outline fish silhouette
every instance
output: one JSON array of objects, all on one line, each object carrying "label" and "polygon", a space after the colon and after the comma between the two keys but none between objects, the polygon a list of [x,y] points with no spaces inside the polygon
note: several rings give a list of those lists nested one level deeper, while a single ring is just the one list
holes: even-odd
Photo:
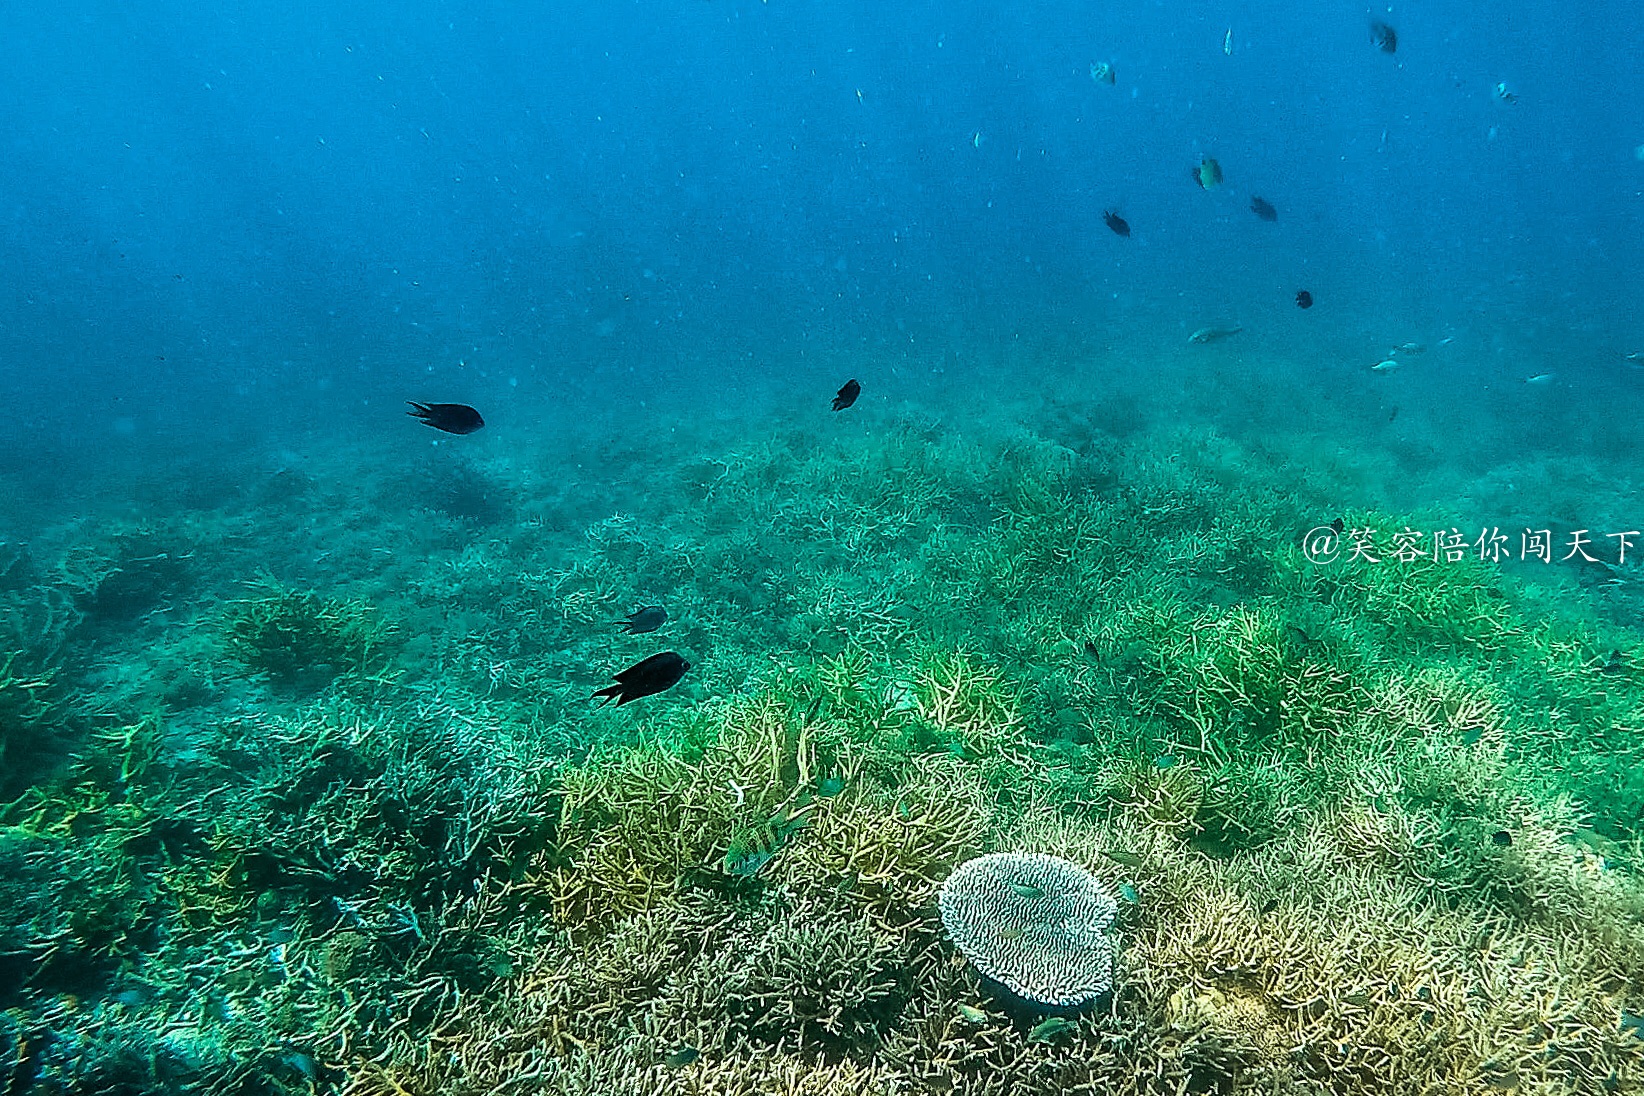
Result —
[{"label": "fish silhouette", "polygon": [[407,401],[413,409],[407,413],[427,425],[442,431],[459,435],[472,433],[485,425],[480,413],[472,407],[464,404],[446,403],[425,404],[414,401]]},{"label": "fish silhouette", "polygon": [[669,617],[663,606],[645,606],[631,613],[626,619],[612,622],[629,634],[643,634],[656,631]]},{"label": "fish silhouette", "polygon": [[832,410],[836,412],[851,407],[857,399],[861,391],[861,386],[855,379],[851,379],[842,387],[832,401]]},{"label": "fish silhouette", "polygon": [[606,704],[614,698],[618,707],[633,700],[660,693],[674,686],[690,668],[691,664],[676,652],[666,651],[651,656],[615,674],[616,684],[597,691],[590,696],[590,700],[603,697]]}]

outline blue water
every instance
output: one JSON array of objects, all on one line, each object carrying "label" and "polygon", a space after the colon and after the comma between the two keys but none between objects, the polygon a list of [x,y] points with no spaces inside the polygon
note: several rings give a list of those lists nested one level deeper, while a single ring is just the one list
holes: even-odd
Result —
[{"label": "blue water", "polygon": [[[0,102],[6,122],[0,255],[10,291],[0,303],[0,371],[7,395],[5,473],[45,504],[132,464],[215,446],[242,453],[311,436],[400,432],[404,398],[463,400],[540,429],[651,393],[648,417],[738,407],[753,419],[865,371],[868,391],[892,403],[935,382],[940,396],[1031,390],[1071,373],[1088,397],[1166,366],[1188,332],[1211,322],[1244,324],[1239,357],[1343,395],[1392,344],[1455,339],[1449,361],[1424,381],[1493,414],[1475,433],[1552,413],[1568,426],[1532,441],[1576,446],[1641,385],[1621,356],[1644,348],[1639,311],[1644,72],[1633,53],[1644,15],[1630,4],[1421,5],[1373,12],[1399,30],[1396,55],[1373,47],[1366,8],[1236,4],[828,5],[694,0],[672,3],[528,6],[505,4],[53,4],[8,10]],[[1554,413],[1497,392],[1541,371],[1557,372]],[[1226,184],[1206,193],[1189,176],[1204,155],[1220,160]],[[1122,212],[1135,234],[1121,240],[1100,221],[1105,209]],[[1274,224],[1248,212],[1252,194],[1278,208]],[[1112,87],[1090,78],[1096,61],[1115,66]],[[1304,313],[1290,302],[1304,286],[1319,303]]]},{"label": "blue water", "polygon": [[[1644,4],[1397,5],[656,0],[574,4],[52,1],[0,9],[0,1093],[657,1093],[700,1077],[702,1092],[1340,1092],[1531,1092],[1641,1091],[1644,966],[1644,626],[1636,424],[1644,414]],[[1501,544],[1506,560],[1304,559],[1303,531],[1353,540]],[[977,855],[1050,852],[1028,881],[943,909],[937,890]],[[417,424],[406,402],[472,404],[486,425],[460,437]],[[1018,924],[1077,893],[1084,922]],[[1524,533],[1546,530],[1558,562],[1523,560]],[[649,632],[612,627],[646,605],[667,609]],[[828,403],[852,379],[861,399],[836,415]],[[1375,20],[1397,27],[1396,53],[1372,41]],[[633,704],[592,706],[615,679]],[[1603,564],[1564,557],[1584,537]]]}]

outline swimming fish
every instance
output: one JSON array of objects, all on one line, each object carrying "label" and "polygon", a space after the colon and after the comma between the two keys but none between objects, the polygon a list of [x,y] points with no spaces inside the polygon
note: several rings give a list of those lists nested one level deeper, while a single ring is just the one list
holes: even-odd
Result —
[{"label": "swimming fish", "polygon": [[1226,339],[1242,331],[1242,327],[1225,328],[1212,326],[1198,329],[1189,336],[1189,343],[1208,344]]},{"label": "swimming fish", "polygon": [[1224,35],[1223,48],[1224,55],[1231,56],[1233,49],[1233,31],[1230,26]]},{"label": "swimming fish", "polygon": [[628,634],[644,634],[656,631],[669,617],[664,607],[652,605],[644,607],[631,613],[626,619],[612,622]]},{"label": "swimming fish", "polygon": [[1299,289],[1295,295],[1295,301],[1298,307],[1305,310],[1313,306],[1313,297],[1309,290],[1303,289]]},{"label": "swimming fish", "polygon": [[1393,347],[1389,352],[1390,355],[1402,353],[1405,354],[1417,354],[1424,353],[1427,348],[1424,344],[1413,342],[1407,342]]},{"label": "swimming fish", "polygon": [[832,401],[832,410],[837,412],[851,407],[860,395],[861,387],[857,380],[851,379],[842,387]]},{"label": "swimming fish", "polygon": [[1398,44],[1398,38],[1396,30],[1387,23],[1379,21],[1372,21],[1370,28],[1372,42],[1382,52],[1392,54],[1396,52]]},{"label": "swimming fish", "polygon": [[1112,211],[1104,211],[1103,218],[1106,225],[1116,234],[1122,237],[1128,237],[1132,234],[1128,222],[1118,214]]},{"label": "swimming fish", "polygon": [[762,821],[742,827],[734,834],[721,861],[722,868],[729,874],[746,878],[756,875],[787,843],[792,836],[808,824],[808,818],[802,813],[790,813],[783,808]]},{"label": "swimming fish", "polygon": [[1556,374],[1550,373],[1540,373],[1526,378],[1525,383],[1533,385],[1542,386],[1549,385],[1552,381],[1556,379]]},{"label": "swimming fish", "polygon": [[986,1012],[971,1005],[960,1003],[957,1007],[960,1016],[968,1022],[978,1024],[986,1022],[987,1018]]},{"label": "swimming fish", "polygon": [[1112,64],[1105,62],[1098,62],[1090,65],[1090,76],[1094,82],[1112,85],[1116,82],[1116,72]]},{"label": "swimming fish", "polygon": [[619,707],[630,701],[663,692],[675,685],[692,665],[677,652],[666,651],[651,656],[615,674],[616,684],[597,691],[588,699],[603,697],[607,703],[614,698]]},{"label": "swimming fish", "polygon": [[1014,881],[1010,881],[1007,885],[1019,897],[1030,899],[1037,899],[1045,897],[1045,893],[1042,888],[1029,884]]},{"label": "swimming fish", "polygon": [[1074,1030],[1076,1026],[1072,1021],[1060,1016],[1051,1016],[1036,1025],[1028,1032],[1028,1042],[1049,1042],[1063,1033]]},{"label": "swimming fish", "polygon": [[427,425],[445,432],[462,435],[476,431],[485,425],[480,413],[472,407],[464,404],[446,403],[425,404],[414,401],[407,401],[413,409],[407,413]]},{"label": "swimming fish", "polygon": [[1512,845],[1513,841],[1511,833],[1507,829],[1502,829],[1494,832],[1491,836],[1491,840],[1492,844],[1498,847],[1507,847]]},{"label": "swimming fish", "polygon": [[1511,91],[1505,82],[1499,82],[1493,86],[1493,94],[1495,98],[1502,102],[1511,104],[1517,102],[1517,95]]},{"label": "swimming fish", "polygon": [[1115,862],[1133,869],[1139,869],[1144,866],[1145,860],[1137,854],[1121,850],[1105,850],[1104,855]]},{"label": "swimming fish", "polygon": [[1371,366],[1370,369],[1377,372],[1386,373],[1396,370],[1402,364],[1395,359],[1387,359]]},{"label": "swimming fish", "polygon": [[1194,179],[1202,189],[1209,190],[1221,184],[1224,178],[1221,166],[1217,160],[1206,156],[1199,165],[1191,170]]},{"label": "swimming fish", "polygon": [[684,1044],[665,1056],[663,1062],[669,1069],[680,1069],[691,1064],[700,1058],[700,1050],[688,1044]]},{"label": "swimming fish", "polygon": [[1250,209],[1259,219],[1269,222],[1277,221],[1277,212],[1275,207],[1264,199],[1258,196],[1252,196],[1250,203]]}]

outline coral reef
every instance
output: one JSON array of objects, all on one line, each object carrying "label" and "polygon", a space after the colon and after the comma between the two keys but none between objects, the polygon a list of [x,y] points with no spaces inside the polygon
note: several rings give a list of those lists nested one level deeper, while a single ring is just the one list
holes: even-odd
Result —
[{"label": "coral reef", "polygon": [[378,617],[373,608],[363,602],[324,597],[312,591],[288,589],[270,585],[258,596],[235,602],[225,617],[222,634],[230,652],[249,668],[282,685],[322,686],[339,675],[366,676],[383,667],[393,629]]},{"label": "coral reef", "polygon": [[[965,435],[912,415],[855,435],[787,425],[750,444],[723,444],[707,425],[617,513],[600,484],[495,462],[483,471],[509,505],[455,522],[362,502],[406,495],[308,466],[290,489],[211,493],[214,507],[96,534],[70,527],[0,561],[5,620],[0,697],[6,783],[0,829],[0,1085],[9,1090],[378,1094],[952,1092],[1030,1094],[1629,1092],[1644,1089],[1644,860],[1639,819],[1644,689],[1634,625],[1570,611],[1558,592],[1485,566],[1310,564],[1293,545],[1329,494],[1213,432],[1128,426],[1122,443],[1065,414],[1041,436],[1015,423]],[[1034,987],[957,940],[962,921],[1024,950],[1044,923],[1100,931],[1072,987]],[[665,699],[590,711],[588,692],[666,638],[701,669]],[[641,604],[669,607],[664,634],[630,637],[610,624]],[[637,444],[606,454],[623,475],[662,459]],[[1421,516],[1362,512],[1352,524],[1399,529]],[[986,882],[983,911],[958,901],[966,882]]]},{"label": "coral reef", "polygon": [[1057,1008],[1082,1006],[1111,990],[1114,947],[1109,931],[1118,906],[1089,872],[1059,857],[1033,853],[994,853],[962,863],[942,885],[938,898],[942,921],[952,942],[982,974],[1030,1003]]}]

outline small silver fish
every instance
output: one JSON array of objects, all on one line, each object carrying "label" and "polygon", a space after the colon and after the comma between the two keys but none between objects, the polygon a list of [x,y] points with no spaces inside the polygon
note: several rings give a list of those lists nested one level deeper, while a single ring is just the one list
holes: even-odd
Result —
[{"label": "small silver fish", "polygon": [[1196,330],[1189,337],[1188,342],[1198,344],[1208,344],[1226,339],[1242,331],[1242,327],[1236,326],[1231,328],[1217,327],[1207,327]]},{"label": "small silver fish", "polygon": [[1556,374],[1550,373],[1540,373],[1526,378],[1525,383],[1532,385],[1544,386],[1549,384],[1556,378]]},{"label": "small silver fish", "polygon": [[1228,28],[1224,36],[1223,47],[1224,55],[1231,56],[1233,49],[1233,32],[1232,28]]},{"label": "small silver fish", "polygon": [[1373,365],[1369,368],[1373,371],[1385,373],[1393,371],[1400,367],[1401,363],[1395,359],[1390,358]]},{"label": "small silver fish", "polygon": [[1413,342],[1408,342],[1394,347],[1389,352],[1390,355],[1399,353],[1410,354],[1416,354],[1425,352],[1427,348],[1424,344]]}]

